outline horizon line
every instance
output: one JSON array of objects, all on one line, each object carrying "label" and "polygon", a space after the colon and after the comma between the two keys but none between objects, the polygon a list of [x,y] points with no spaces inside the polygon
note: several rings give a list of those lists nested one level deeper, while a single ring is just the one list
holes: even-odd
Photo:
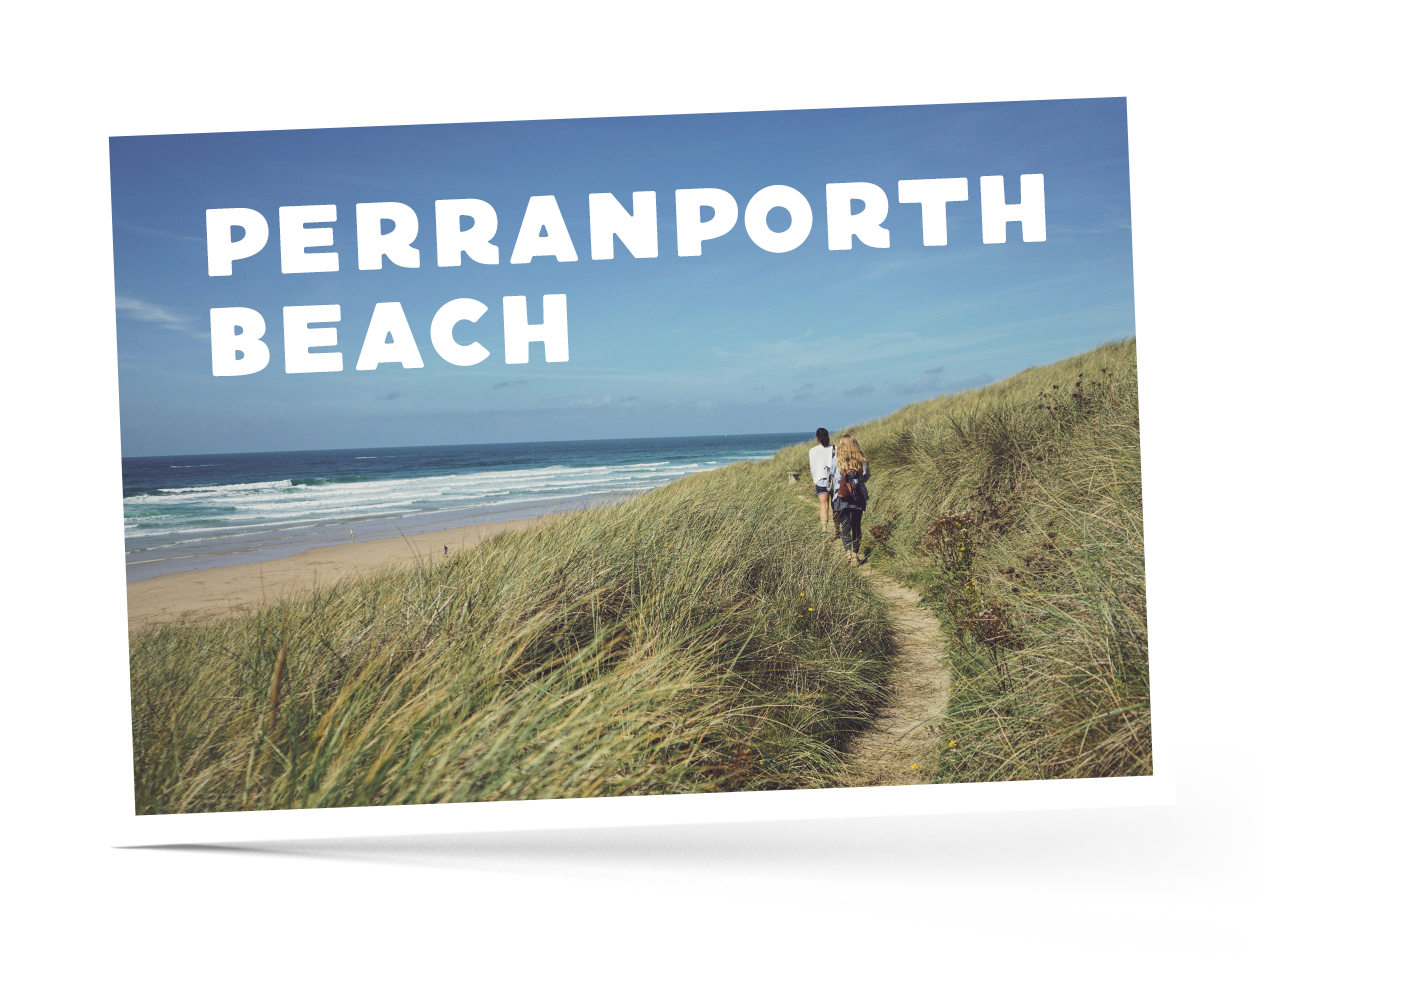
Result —
[{"label": "horizon line", "polygon": [[460,443],[429,445],[403,445],[357,446],[303,449],[269,449],[238,451],[163,453],[143,455],[122,455],[121,460],[141,459],[194,458],[231,455],[302,454],[319,452],[386,451],[402,449],[420,449],[482,447],[501,447],[515,445],[539,445],[621,441],[666,441],[737,437],[778,437],[796,434],[808,437],[816,435],[814,431],[750,432],[734,432],[719,434],[616,437],[606,437],[529,441]]}]

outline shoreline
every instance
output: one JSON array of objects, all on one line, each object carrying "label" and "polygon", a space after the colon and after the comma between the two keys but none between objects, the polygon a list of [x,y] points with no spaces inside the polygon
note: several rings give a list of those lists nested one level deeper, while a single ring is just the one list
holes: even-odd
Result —
[{"label": "shoreline", "polygon": [[129,583],[175,572],[190,572],[284,558],[319,547],[423,533],[619,502],[689,475],[738,462],[772,458],[780,443],[794,440],[790,434],[522,443],[140,457],[123,458],[123,513],[126,578]]},{"label": "shoreline", "polygon": [[[129,583],[171,574],[203,571],[235,565],[256,564],[289,558],[301,553],[382,539],[398,540],[483,524],[491,524],[520,519],[533,519],[554,513],[567,512],[620,502],[636,494],[630,492],[606,491],[577,496],[474,506],[409,515],[347,521],[331,520],[294,528],[239,534],[196,542],[179,541],[175,543],[128,550],[126,568]],[[185,544],[193,546],[182,554],[172,554],[172,548]]]},{"label": "shoreline", "polygon": [[282,558],[157,575],[127,582],[128,622],[129,634],[143,628],[183,620],[208,620],[256,608],[261,604],[335,582],[345,577],[368,574],[389,567],[405,565],[420,560],[445,558],[446,547],[452,553],[473,547],[499,533],[522,530],[565,515],[560,510],[535,517],[495,521],[395,537],[384,537],[307,549]]}]

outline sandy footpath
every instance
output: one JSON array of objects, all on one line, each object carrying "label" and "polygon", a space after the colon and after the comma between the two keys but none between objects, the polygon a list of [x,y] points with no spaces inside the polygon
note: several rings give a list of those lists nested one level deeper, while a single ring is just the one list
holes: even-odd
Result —
[{"label": "sandy footpath", "polygon": [[161,575],[127,583],[129,630],[180,619],[194,619],[220,616],[351,575],[369,573],[385,567],[409,563],[419,558],[442,559],[447,545],[451,553],[471,547],[502,531],[524,529],[562,514],[548,514],[538,518],[480,524],[410,536],[378,539],[313,549],[276,560]]},{"label": "sandy footpath", "polygon": [[923,769],[937,730],[929,723],[944,713],[950,693],[950,679],[939,621],[933,612],[917,605],[920,594],[865,566],[870,582],[891,604],[898,639],[899,657],[890,678],[892,699],[883,707],[874,727],[850,743],[844,786],[866,786],[920,784],[928,781]]}]

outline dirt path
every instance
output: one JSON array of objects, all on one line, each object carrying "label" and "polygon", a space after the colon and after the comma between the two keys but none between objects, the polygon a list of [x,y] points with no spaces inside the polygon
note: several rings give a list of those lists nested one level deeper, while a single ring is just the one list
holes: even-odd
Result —
[{"label": "dirt path", "polygon": [[[851,742],[845,786],[868,786],[924,783],[922,759],[936,732],[922,728],[923,723],[942,713],[949,698],[950,680],[939,622],[932,612],[916,605],[920,594],[869,568],[863,567],[869,581],[891,604],[899,643],[899,660],[891,676],[892,701],[880,713],[874,728]],[[921,769],[910,768],[920,762]]]}]

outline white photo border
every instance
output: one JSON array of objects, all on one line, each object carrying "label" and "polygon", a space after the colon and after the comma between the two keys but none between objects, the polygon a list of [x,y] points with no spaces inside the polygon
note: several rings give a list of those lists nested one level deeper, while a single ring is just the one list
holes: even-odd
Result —
[{"label": "white photo border", "polygon": [[[95,486],[89,532],[95,565],[83,583],[96,597],[91,613],[99,629],[100,657],[87,669],[98,676],[104,717],[102,757],[94,764],[95,806],[111,844],[123,846],[672,824],[1163,805],[1175,803],[1178,692],[1161,636],[1166,619],[1159,594],[1149,604],[1156,745],[1154,776],[1126,778],[466,803],[460,804],[136,816],[133,812],[130,708],[120,506],[110,495],[120,490],[120,467],[115,370],[110,350],[105,362],[88,362],[79,371],[81,408],[95,427],[93,444],[106,454],[107,473]],[[498,120],[935,103],[1126,96],[1130,127],[1131,196],[1143,417],[1151,424],[1170,423],[1154,398],[1169,394],[1158,355],[1171,345],[1159,313],[1141,302],[1168,292],[1147,293],[1166,249],[1148,208],[1150,193],[1170,178],[1141,142],[1160,127],[1157,115],[1148,115],[1138,93],[1075,91],[1018,72],[1003,86],[974,85],[956,90],[917,92],[913,86],[859,88],[856,103],[801,99],[725,88],[707,102],[676,95],[641,93],[611,101],[560,94],[501,95],[495,102],[452,114],[442,98],[421,108],[368,107],[350,98],[318,110],[282,105],[275,85],[268,84],[246,104],[213,110],[194,100],[175,99],[170,107],[85,122],[84,185],[75,194],[110,231],[111,209],[106,156],[109,135]],[[1147,438],[1143,441],[1148,570],[1158,587],[1161,538],[1172,537],[1173,473]],[[80,281],[77,303],[87,319],[115,341],[111,244],[66,276]]]}]

